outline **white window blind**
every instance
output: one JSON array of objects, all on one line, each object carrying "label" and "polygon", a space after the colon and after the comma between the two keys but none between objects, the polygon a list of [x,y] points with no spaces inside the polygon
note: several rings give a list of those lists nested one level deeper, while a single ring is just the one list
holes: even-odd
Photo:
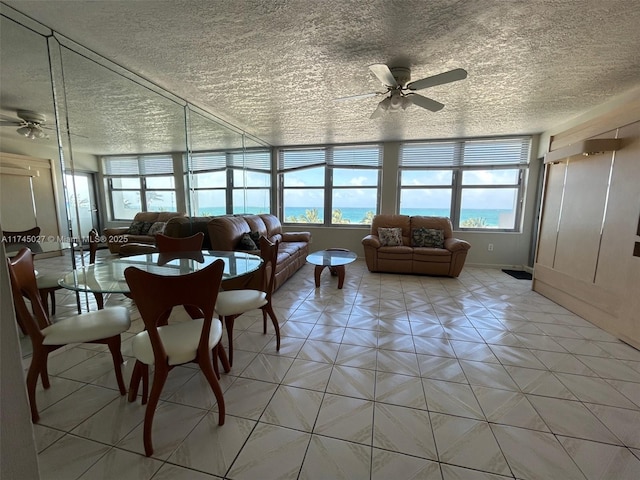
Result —
[{"label": "white window blind", "polygon": [[278,156],[278,171],[280,172],[302,168],[329,165],[343,167],[382,167],[382,148],[378,145],[369,145],[367,146],[351,146],[305,149],[301,148],[295,149],[281,149]]},{"label": "white window blind", "polygon": [[221,170],[228,167],[239,168],[245,168],[255,170],[270,171],[271,167],[271,156],[269,150],[261,149],[260,150],[234,151],[212,152],[204,152],[196,153],[191,156],[191,170],[197,172],[217,170]]},{"label": "white window blind", "polygon": [[441,142],[409,143],[401,144],[399,166],[404,167],[429,167],[444,168],[476,166],[482,167],[493,166],[526,166],[529,162],[530,147],[531,141],[530,137],[513,137],[515,138],[497,139],[469,140],[456,142],[446,141]]},{"label": "white window blind", "polygon": [[151,155],[149,156],[106,157],[103,158],[103,170],[105,175],[110,176],[133,176],[168,175],[173,174],[173,158],[169,155]]},{"label": "white window blind", "polygon": [[222,152],[208,152],[206,153],[196,153],[191,156],[191,170],[196,172],[218,170],[226,168],[226,153]]}]

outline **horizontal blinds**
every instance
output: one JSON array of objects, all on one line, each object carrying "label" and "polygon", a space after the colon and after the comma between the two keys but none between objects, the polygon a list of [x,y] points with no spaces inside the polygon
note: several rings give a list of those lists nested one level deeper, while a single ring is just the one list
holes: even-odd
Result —
[{"label": "horizontal blinds", "polygon": [[469,166],[487,167],[492,166],[523,166],[528,164],[530,152],[530,137],[517,137],[504,139],[468,140],[463,141],[449,142],[408,143],[401,145],[399,165],[403,167],[436,167],[447,168]]},{"label": "horizontal blinds", "polygon": [[290,170],[304,167],[321,166],[325,164],[325,149],[285,149],[279,151],[278,162],[278,170]]},{"label": "horizontal blinds", "polygon": [[105,175],[110,176],[136,176],[143,175],[147,176],[154,175],[169,175],[173,174],[173,158],[169,155],[154,155],[150,156],[105,157],[103,157],[103,170]]},{"label": "horizontal blinds", "polygon": [[211,152],[207,153],[199,153],[191,155],[191,170],[196,171],[201,171],[218,170],[226,168],[226,154],[223,152],[218,152],[216,153]]},{"label": "horizontal blinds", "polygon": [[368,146],[359,146],[337,147],[306,149],[281,149],[278,156],[278,170],[283,171],[309,167],[329,165],[344,167],[382,167],[382,148],[378,145]]},{"label": "horizontal blinds", "polygon": [[365,147],[338,147],[330,150],[331,154],[328,163],[336,166],[371,167],[382,167],[382,149],[378,146],[367,146]]},{"label": "horizontal blinds", "polygon": [[252,151],[250,150],[245,152],[233,153],[229,156],[229,166],[237,168],[245,168],[255,170],[271,171],[271,158],[269,150],[258,150]]},{"label": "horizontal blinds", "polygon": [[256,170],[270,171],[271,167],[271,156],[269,150],[249,150],[244,152],[240,151],[226,152],[206,152],[193,154],[191,157],[191,170],[196,171],[220,170],[228,167],[239,168],[244,168]]}]

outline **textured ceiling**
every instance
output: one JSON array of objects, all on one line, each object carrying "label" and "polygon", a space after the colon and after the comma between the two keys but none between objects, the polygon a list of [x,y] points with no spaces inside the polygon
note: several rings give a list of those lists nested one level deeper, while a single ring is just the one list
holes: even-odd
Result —
[{"label": "textured ceiling", "polygon": [[[22,1],[2,2],[70,39],[127,68],[272,145],[294,145],[537,133],[548,130],[640,84],[640,4],[637,0],[417,1],[367,0],[171,1]],[[64,78],[76,86],[68,88],[70,129],[89,138],[85,146],[100,154],[153,148],[185,142],[173,106],[162,105],[156,96],[114,79],[101,67],[90,73],[79,63]],[[381,90],[381,84],[366,68],[374,63],[411,67],[413,80],[460,67],[468,70],[468,79],[420,92],[447,105],[437,114],[415,107],[374,120],[368,119],[381,97],[338,102],[333,98]],[[29,87],[29,77],[16,66],[10,80],[6,72],[12,56],[23,47],[2,29],[2,55],[1,114],[12,114],[18,107],[50,112],[50,105],[20,105],[34,100],[37,95],[20,95],[19,90]],[[140,135],[139,125],[144,124],[148,136]]]}]

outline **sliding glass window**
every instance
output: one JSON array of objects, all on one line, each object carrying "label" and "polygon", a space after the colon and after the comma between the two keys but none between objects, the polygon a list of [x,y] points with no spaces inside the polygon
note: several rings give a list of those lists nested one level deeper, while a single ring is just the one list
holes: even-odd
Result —
[{"label": "sliding glass window", "polygon": [[411,215],[446,216],[451,218],[455,230],[487,230],[516,231],[520,229],[525,180],[529,165],[531,138],[527,137],[502,138],[406,143],[401,145],[399,164],[399,213]]}]

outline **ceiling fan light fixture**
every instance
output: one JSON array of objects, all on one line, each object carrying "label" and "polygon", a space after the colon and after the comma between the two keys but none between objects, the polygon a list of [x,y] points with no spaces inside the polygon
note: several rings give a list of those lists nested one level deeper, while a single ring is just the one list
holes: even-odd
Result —
[{"label": "ceiling fan light fixture", "polygon": [[401,95],[399,91],[396,90],[391,92],[391,96],[389,98],[389,110],[392,111],[397,111],[404,107],[403,106],[403,98]]},{"label": "ceiling fan light fixture", "polygon": [[17,133],[23,136],[28,137],[32,134],[32,130],[31,127],[27,126],[23,126],[23,127],[17,129]]},{"label": "ceiling fan light fixture", "polygon": [[23,136],[32,140],[44,138],[47,136],[38,126],[31,125],[27,125],[17,129],[17,133]]}]

